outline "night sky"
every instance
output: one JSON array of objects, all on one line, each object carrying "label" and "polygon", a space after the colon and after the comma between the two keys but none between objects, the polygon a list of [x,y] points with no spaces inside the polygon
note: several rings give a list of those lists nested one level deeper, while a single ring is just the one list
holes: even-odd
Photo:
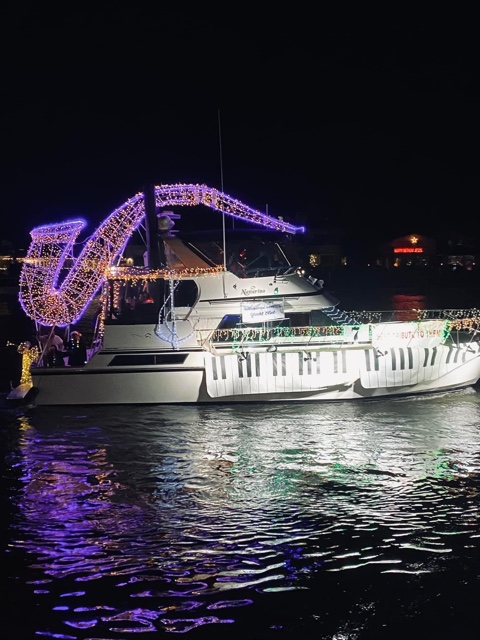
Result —
[{"label": "night sky", "polygon": [[264,9],[257,4],[165,8],[163,4],[96,1],[92,3],[12,2],[2,9],[1,65],[3,89],[1,127],[2,240],[27,247],[32,226],[81,217],[88,219],[90,234],[104,218],[148,183],[195,182],[218,188],[256,208],[314,228],[334,226],[381,240],[413,232],[434,236],[453,227],[476,237],[480,236],[479,195],[479,49],[474,14],[410,12],[392,8],[382,15],[363,4],[344,4],[335,12],[313,4]]}]

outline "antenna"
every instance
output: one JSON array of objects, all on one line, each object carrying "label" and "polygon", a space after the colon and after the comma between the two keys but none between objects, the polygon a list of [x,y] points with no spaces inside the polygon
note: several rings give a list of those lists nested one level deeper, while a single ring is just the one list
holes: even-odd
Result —
[{"label": "antenna", "polygon": [[218,109],[218,120],[219,142],[219,147],[220,169],[220,178],[221,188],[222,194],[224,190],[223,177],[223,169],[222,148],[221,127],[220,109]]},{"label": "antenna", "polygon": [[[221,127],[220,108],[218,108],[218,120],[219,142],[219,148],[220,168],[220,172],[221,192],[224,193],[223,174],[223,165],[222,150]],[[224,267],[225,272],[226,270],[226,235],[225,218],[225,214],[223,211],[222,216],[223,242],[223,249]]]}]

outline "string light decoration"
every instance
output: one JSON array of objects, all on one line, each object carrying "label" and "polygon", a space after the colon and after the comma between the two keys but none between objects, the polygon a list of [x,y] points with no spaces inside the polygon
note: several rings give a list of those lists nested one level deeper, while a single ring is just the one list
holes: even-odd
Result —
[{"label": "string light decoration", "polygon": [[26,341],[19,344],[17,350],[22,356],[21,374],[20,385],[32,385],[31,367],[34,362],[37,362],[40,354],[40,349],[36,346],[32,346],[30,342]]},{"label": "string light decoration", "polygon": [[[78,321],[105,280],[110,275],[109,271],[116,260],[122,253],[127,241],[145,217],[145,202],[143,193],[138,193],[110,214],[86,242],[83,249],[76,259],[73,255],[73,248],[78,235],[85,225],[85,221],[77,220],[35,228],[31,233],[32,240],[21,270],[19,300],[26,314],[38,323],[48,326],[65,326]],[[305,228],[295,226],[251,208],[239,201],[217,190],[204,185],[186,184],[154,186],[156,208],[204,205],[223,214],[274,230],[293,234],[304,232]],[[159,277],[170,277],[171,272],[158,271],[150,275],[151,279]],[[64,279],[60,282],[60,276],[66,269],[67,257],[73,262]],[[196,269],[186,275],[198,275]]]},{"label": "string light decoration", "polygon": [[454,331],[460,331],[475,335],[480,333],[480,310],[476,308],[468,309],[438,309],[422,310],[418,309],[386,311],[354,311],[348,312],[348,315],[355,319],[359,325],[364,324],[372,325],[384,322],[401,321],[417,322],[419,324],[431,320],[443,320],[442,336],[441,343],[444,344]]},{"label": "string light decoration", "polygon": [[193,268],[171,269],[162,269],[150,270],[144,267],[121,267],[113,266],[109,268],[107,274],[109,279],[124,282],[128,282],[133,285],[140,284],[158,279],[168,279],[173,278],[177,280],[205,275],[219,275],[225,271],[222,265],[204,268],[200,267]]},{"label": "string light decoration", "polygon": [[[327,337],[333,340],[346,338],[345,325],[282,327],[273,327],[269,328],[261,327],[231,328],[217,329],[212,332],[211,341],[215,343],[232,342],[234,349],[247,343],[252,342],[256,343],[269,342],[273,339],[305,338],[323,338]],[[442,338],[442,345],[453,331],[464,331],[470,333],[480,333],[480,312],[476,309],[454,311],[457,317],[448,319],[444,317],[438,319],[443,319]],[[386,312],[375,312],[366,311],[360,312],[369,318],[358,324],[370,327],[381,322],[381,314]],[[442,316],[446,313],[453,314],[454,310],[443,311],[439,309],[438,314]],[[418,317],[418,324],[432,318]]]},{"label": "string light decoration", "polygon": [[269,328],[257,327],[222,329],[216,329],[212,334],[212,342],[231,341],[235,343],[243,343],[247,341],[258,342],[267,342],[275,338],[303,338],[338,337],[343,337],[345,333],[345,326],[337,325],[333,326],[315,326],[293,327],[275,327]]}]

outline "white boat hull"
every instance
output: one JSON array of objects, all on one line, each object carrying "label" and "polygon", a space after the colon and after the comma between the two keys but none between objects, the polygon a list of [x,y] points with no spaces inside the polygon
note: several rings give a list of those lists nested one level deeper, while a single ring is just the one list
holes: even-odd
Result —
[{"label": "white boat hull", "polygon": [[456,347],[441,345],[434,349],[397,347],[381,355],[373,348],[321,349],[314,351],[297,350],[286,352],[253,352],[238,354],[213,355],[207,352],[177,352],[183,364],[109,367],[113,355],[99,353],[85,368],[38,369],[32,371],[33,386],[36,392],[35,403],[39,405],[162,404],[189,403],[275,402],[351,400],[427,393],[462,388],[476,384],[480,377],[480,345],[476,342]]}]

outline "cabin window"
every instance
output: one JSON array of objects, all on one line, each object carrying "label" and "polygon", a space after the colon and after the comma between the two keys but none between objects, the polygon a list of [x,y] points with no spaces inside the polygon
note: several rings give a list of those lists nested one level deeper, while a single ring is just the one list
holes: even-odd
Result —
[{"label": "cabin window", "polygon": [[199,294],[199,288],[195,281],[191,280],[180,280],[175,288],[174,299],[175,306],[180,307],[193,307],[197,301]]},{"label": "cabin window", "polygon": [[224,316],[220,323],[218,327],[220,329],[230,329],[238,327],[238,326],[241,322],[241,316],[239,315],[227,315],[225,316]]},{"label": "cabin window", "polygon": [[[106,324],[156,324],[159,319],[159,314],[168,299],[169,289],[168,282],[162,279],[149,281],[141,280],[133,282],[128,281],[112,280],[108,282],[108,296],[106,318]],[[193,307],[197,301],[199,294],[199,289],[194,280],[177,280],[173,297],[175,307]]]},{"label": "cabin window", "polygon": [[293,313],[285,315],[292,327],[304,327],[309,326],[310,317],[308,313]]},{"label": "cabin window", "polygon": [[268,243],[261,241],[249,241],[237,244],[231,251],[228,256],[227,263],[227,268],[241,277],[246,277],[259,276],[282,272],[289,268],[290,266],[278,244],[274,243]]}]

